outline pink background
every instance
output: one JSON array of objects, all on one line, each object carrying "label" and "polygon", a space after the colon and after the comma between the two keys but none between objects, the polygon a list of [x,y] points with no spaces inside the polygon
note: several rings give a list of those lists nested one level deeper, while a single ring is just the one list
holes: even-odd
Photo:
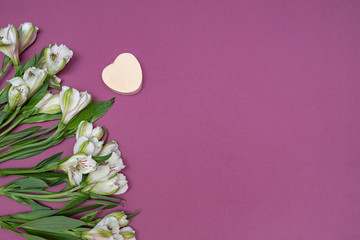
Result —
[{"label": "pink background", "polygon": [[[63,80],[63,84],[91,92],[96,100],[106,100],[116,95],[116,104],[97,124],[110,128],[111,138],[119,142],[127,167],[125,172],[130,183],[130,190],[124,196],[127,200],[125,208],[129,213],[141,208],[141,214],[130,223],[137,231],[138,240],[166,239],[177,240],[219,239],[274,240],[360,240],[360,130],[359,126],[360,118],[360,2],[355,0],[339,1],[290,1],[286,0],[213,1],[33,1],[2,1],[0,20],[1,28],[12,22],[17,26],[29,20],[41,29],[38,40],[20,59],[26,59],[50,43],[66,44],[75,54],[69,65],[59,75]],[[101,80],[101,70],[123,52],[130,52],[139,58],[144,72],[144,87],[136,96],[120,96],[109,90]],[[33,166],[35,162],[62,150],[67,154],[71,153],[74,139],[69,139],[60,146],[54,147],[35,159],[3,163],[0,167]],[[29,209],[0,196],[1,216]],[[1,230],[1,239],[22,239],[12,232]],[[2,185],[14,178],[2,178]]]}]

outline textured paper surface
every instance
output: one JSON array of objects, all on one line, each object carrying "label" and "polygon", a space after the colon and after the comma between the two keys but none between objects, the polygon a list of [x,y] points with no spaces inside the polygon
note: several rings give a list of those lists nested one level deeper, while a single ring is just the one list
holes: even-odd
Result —
[{"label": "textured paper surface", "polygon": [[[142,209],[141,214],[130,223],[137,231],[139,240],[197,240],[201,239],[222,240],[360,240],[360,137],[360,66],[360,1],[289,1],[285,0],[265,1],[192,1],[179,1],[1,1],[1,27],[13,22],[18,26],[24,21],[31,21],[40,28],[39,39],[20,59],[26,59],[45,45],[52,43],[65,44],[74,51],[74,58],[59,75],[63,80],[63,84],[91,92],[96,100],[106,100],[116,95],[116,102],[108,114],[98,122],[110,130],[110,138],[118,141],[127,167],[126,172],[130,185],[125,209],[130,212]],[[144,83],[141,93],[133,96],[119,96],[107,88],[101,79],[101,72],[120,52],[132,52],[143,65]],[[33,166],[35,162],[61,150],[70,155],[75,139],[69,139],[62,144],[31,160],[16,161],[5,163],[0,167]],[[1,214],[10,214],[29,209],[0,196]],[[1,239],[22,239],[15,234],[1,229]],[[14,178],[1,178],[0,183],[4,184]]]}]

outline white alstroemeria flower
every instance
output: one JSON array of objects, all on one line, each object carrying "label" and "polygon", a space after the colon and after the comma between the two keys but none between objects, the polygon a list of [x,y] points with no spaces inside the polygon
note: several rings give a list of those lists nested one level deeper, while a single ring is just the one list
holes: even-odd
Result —
[{"label": "white alstroemeria flower", "polygon": [[128,218],[127,220],[127,215],[122,211],[118,212],[114,212],[107,215],[106,217],[115,217],[117,220],[120,227],[125,227],[129,222]]},{"label": "white alstroemeria flower", "polygon": [[60,106],[63,114],[62,118],[62,122],[66,124],[78,113],[88,105],[91,101],[91,94],[90,94],[86,92],[79,92],[78,90],[64,86],[63,85],[61,93],[60,94]]},{"label": "white alstroemeria flower", "polygon": [[97,138],[93,137],[87,138],[89,137],[83,136],[76,141],[76,142],[74,146],[74,154],[78,153],[79,152],[83,152],[89,155],[91,155],[96,156],[100,151],[102,147],[103,143],[103,141],[99,141]]},{"label": "white alstroemeria flower", "polygon": [[119,233],[120,227],[120,226],[118,222],[117,218],[110,216],[105,216],[94,228],[105,227],[114,234]]},{"label": "white alstroemeria flower", "polygon": [[23,78],[28,87],[29,87],[30,91],[29,95],[32,96],[42,85],[45,80],[47,75],[44,70],[38,69],[40,68],[31,67],[26,70],[23,76]]},{"label": "white alstroemeria flower", "polygon": [[66,46],[61,44],[59,47],[57,44],[52,45],[54,46],[49,46],[49,47],[45,49],[44,56],[47,69],[47,70],[50,75],[54,75],[63,69],[65,66],[69,61],[73,55],[73,52],[68,48]]},{"label": "white alstroemeria flower", "polygon": [[110,142],[104,145],[100,153],[99,152],[99,156],[105,156],[113,152],[115,152],[120,156],[121,156],[121,152],[119,151],[119,147],[116,141],[111,141],[113,142]]},{"label": "white alstroemeria flower", "polygon": [[128,186],[126,178],[123,174],[119,173],[106,181],[98,182],[93,185],[89,191],[93,193],[96,193],[102,195],[113,195],[113,194],[117,195],[122,194],[126,192],[128,188]]},{"label": "white alstroemeria flower", "polygon": [[10,58],[14,65],[17,66],[19,65],[19,37],[16,29],[14,25],[10,24],[6,28],[0,29],[0,51]]},{"label": "white alstroemeria flower", "polygon": [[101,139],[104,133],[103,129],[102,128],[98,126],[95,128],[93,128],[93,124],[89,122],[85,121],[81,121],[79,125],[78,126],[76,133],[76,139],[78,139],[81,137],[85,136],[88,138],[94,137],[98,139],[99,140]]},{"label": "white alstroemeria flower", "polygon": [[55,114],[61,112],[60,105],[60,98],[59,94],[54,94],[54,95],[49,92],[47,92],[44,96],[35,106],[36,108],[40,108],[39,109],[38,113],[53,114]]},{"label": "white alstroemeria flower", "polygon": [[113,234],[107,227],[103,226],[101,227],[95,227],[89,231],[83,234],[85,235],[81,236],[89,240],[114,240],[113,235]]},{"label": "white alstroemeria flower", "polygon": [[58,76],[54,75],[49,79],[49,84],[52,85],[59,87],[60,87],[61,80]]},{"label": "white alstroemeria flower", "polygon": [[59,168],[68,174],[70,182],[73,185],[78,185],[81,183],[82,179],[82,174],[90,173],[96,169],[96,161],[92,159],[89,155],[83,153],[79,153],[74,155],[64,162],[60,164]]},{"label": "white alstroemeria flower", "polygon": [[114,152],[113,152],[110,158],[104,162],[99,164],[98,165],[96,171],[90,173],[87,178],[86,181],[90,184],[98,182],[107,181],[125,167],[123,161],[118,153]]},{"label": "white alstroemeria flower", "polygon": [[[136,240],[135,235],[135,231],[129,226],[122,228],[119,230],[119,235],[120,235],[124,238],[122,239],[128,240]],[[116,239],[115,236],[114,234],[114,239]],[[119,238],[117,239],[121,239],[122,238]]]},{"label": "white alstroemeria flower", "polygon": [[19,28],[20,35],[19,38],[19,52],[20,54],[32,44],[35,40],[37,36],[37,33],[39,29],[31,23],[27,22],[21,24]]},{"label": "white alstroemeria flower", "polygon": [[9,107],[11,110],[18,106],[20,106],[25,103],[28,97],[29,93],[29,87],[28,87],[23,79],[19,77],[12,78],[14,79],[9,80],[9,82],[11,85],[8,92],[8,99]]}]

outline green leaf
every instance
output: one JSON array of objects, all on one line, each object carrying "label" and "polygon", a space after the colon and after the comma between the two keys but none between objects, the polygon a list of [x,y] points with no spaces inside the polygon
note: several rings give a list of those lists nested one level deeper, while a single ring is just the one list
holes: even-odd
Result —
[{"label": "green leaf", "polygon": [[25,205],[29,205],[29,204],[27,200],[28,199],[25,199],[21,197],[19,197],[13,194],[7,194],[6,196],[11,199],[21,204]]},{"label": "green leaf", "polygon": [[63,233],[58,233],[57,231],[53,232],[44,230],[40,230],[34,229],[24,228],[25,231],[30,234],[42,237],[45,239],[50,240],[78,240],[79,238],[69,234]]},{"label": "green leaf", "polygon": [[1,138],[0,145],[3,146],[4,146],[11,143],[19,140],[27,136],[38,132],[43,131],[43,129],[39,126],[34,126],[36,127],[31,127],[18,132],[13,133],[9,134],[2,139]]},{"label": "green leaf", "polygon": [[1,70],[5,67],[8,62],[9,60],[10,62],[10,58],[9,57],[5,55],[3,61],[2,65]]},{"label": "green leaf", "polygon": [[39,114],[32,116],[28,118],[27,118],[21,122],[22,124],[31,123],[35,123],[49,121],[54,120],[61,119],[62,115],[63,114],[60,113],[56,114]]},{"label": "green leaf", "polygon": [[94,199],[93,201],[100,204],[105,205],[110,205],[113,206],[111,205],[118,206],[119,204],[120,203],[116,203],[104,200],[98,200]]},{"label": "green leaf", "polygon": [[61,214],[63,212],[78,206],[82,204],[83,203],[88,200],[89,196],[90,195],[86,194],[85,195],[78,197],[74,200],[70,202],[65,205],[59,210],[59,214]]},{"label": "green leaf", "polygon": [[101,210],[97,210],[99,211],[94,211],[87,214],[81,217],[80,220],[84,221],[85,222],[89,222],[93,220]]},{"label": "green leaf", "polygon": [[32,211],[43,210],[47,209],[51,209],[51,208],[44,206],[31,199],[28,199],[28,203],[30,206],[32,210]]},{"label": "green leaf", "polygon": [[28,212],[16,214],[12,215],[13,219],[14,218],[29,220],[35,220],[40,218],[47,217],[51,216],[57,213],[58,211],[59,210],[47,209],[42,209],[44,210],[39,210]]},{"label": "green leaf", "polygon": [[64,231],[79,227],[85,224],[83,221],[78,220],[63,216],[50,216],[52,217],[47,217],[36,220],[20,225],[21,228],[28,229],[35,229],[43,231],[56,231],[54,232]]},{"label": "green leaf", "polygon": [[118,201],[121,201],[122,199],[104,196],[99,194],[94,193],[90,193],[90,197],[94,199],[102,199],[112,201],[116,201],[114,202]]},{"label": "green leaf", "polygon": [[47,91],[49,83],[49,78],[47,75],[47,77],[43,84],[42,85],[30,99],[26,105],[25,105],[24,109],[33,109],[36,104],[43,98]]},{"label": "green leaf", "polygon": [[37,178],[41,179],[47,183],[49,187],[54,186],[61,184],[66,181],[67,181],[67,176],[65,173],[55,172],[43,172],[41,173],[22,174],[20,175],[24,176],[36,178]]},{"label": "green leaf", "polygon": [[90,205],[76,208],[66,211],[62,212],[61,215],[66,216],[73,216],[73,215],[88,211],[93,210],[95,209],[104,206],[101,204],[93,204],[95,205]]},{"label": "green leaf", "polygon": [[16,160],[29,158],[33,156],[37,155],[45,151],[47,149],[40,148],[42,149],[36,150],[32,151],[34,152],[25,153],[19,156],[14,156],[13,159]]},{"label": "green leaf", "polygon": [[21,189],[43,189],[49,187],[46,183],[46,182],[40,179],[28,177],[24,178],[21,178],[14,181],[13,182],[13,183],[18,185]]},{"label": "green leaf", "polygon": [[93,160],[94,160],[98,163],[101,163],[107,160],[111,157],[112,153],[109,154],[104,156],[92,156]]},{"label": "green leaf", "polygon": [[135,213],[127,216],[128,221],[129,220],[134,217],[140,213],[140,210],[139,210]]},{"label": "green leaf", "polygon": [[105,136],[104,143],[106,143],[108,139],[109,133],[106,127],[102,126],[102,130],[103,128],[105,135],[104,133]]},{"label": "green leaf", "polygon": [[0,94],[0,105],[1,105],[7,102],[8,100],[8,89],[10,88],[7,89]]},{"label": "green leaf", "polygon": [[29,240],[45,240],[47,239],[38,236],[25,234],[21,234],[21,236],[22,236]]},{"label": "green leaf", "polygon": [[93,102],[91,103],[90,104],[76,115],[66,126],[65,130],[67,135],[74,134],[76,131],[78,126],[81,121],[87,121],[92,123],[94,122],[105,114],[110,108],[114,102],[114,98],[113,98],[108,101],[97,102]]},{"label": "green leaf", "polygon": [[34,57],[30,59],[25,62],[20,66],[15,74],[15,77],[20,76],[22,76],[27,69],[31,67],[38,67],[38,68],[42,65],[41,62],[44,56],[44,52],[47,47],[44,47],[40,53],[36,55],[34,55]]},{"label": "green leaf", "polygon": [[7,107],[7,104],[5,108],[4,106],[4,109],[0,111],[0,124],[9,116],[11,112],[10,113]]},{"label": "green leaf", "polygon": [[40,169],[46,166],[51,163],[58,162],[59,162],[63,152],[58,152],[60,153],[55,154],[50,157],[45,159],[34,166],[33,169]]}]

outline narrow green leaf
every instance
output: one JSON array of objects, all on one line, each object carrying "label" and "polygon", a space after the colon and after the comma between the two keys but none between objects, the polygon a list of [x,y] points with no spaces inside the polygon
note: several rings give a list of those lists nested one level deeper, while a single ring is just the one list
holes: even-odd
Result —
[{"label": "narrow green leaf", "polygon": [[134,217],[140,213],[140,210],[139,210],[135,213],[127,216],[127,218],[128,220]]},{"label": "narrow green leaf", "polygon": [[5,55],[3,61],[2,65],[1,70],[5,67],[8,62],[9,60],[10,62],[10,58],[9,57]]},{"label": "narrow green leaf", "polygon": [[94,199],[100,199],[112,201],[120,201],[124,199],[115,198],[101,195],[99,195],[101,194],[90,193],[90,197]]},{"label": "narrow green leaf", "polygon": [[36,104],[43,98],[47,91],[49,83],[49,77],[47,77],[43,84],[30,99],[26,105],[23,107],[26,109],[33,109]]},{"label": "narrow green leaf", "polygon": [[111,157],[112,153],[109,154],[104,156],[94,156],[92,157],[94,161],[95,160],[97,163],[101,163],[107,160]]},{"label": "narrow green leaf", "polygon": [[53,231],[55,232],[64,231],[75,228],[79,227],[85,224],[83,221],[78,220],[63,216],[50,216],[52,217],[47,217],[39,219],[20,225],[21,228],[28,229],[36,229],[42,231]]},{"label": "narrow green leaf", "polygon": [[27,136],[38,132],[43,131],[43,129],[39,126],[34,126],[36,127],[31,127],[18,132],[13,133],[9,134],[2,139],[0,141],[0,145],[3,146],[4,146],[11,143],[19,140]]},{"label": "narrow green leaf", "polygon": [[87,214],[81,217],[80,220],[84,221],[85,222],[89,222],[93,220],[101,210],[96,210],[98,211],[94,211]]},{"label": "narrow green leaf", "polygon": [[21,122],[22,124],[31,123],[35,123],[49,121],[54,120],[61,119],[62,115],[63,114],[60,113],[56,114],[38,114],[27,118]]},{"label": "narrow green leaf", "polygon": [[35,235],[21,234],[19,234],[29,240],[46,240],[46,239]]},{"label": "narrow green leaf", "polygon": [[59,162],[63,152],[58,152],[60,153],[57,153],[48,158],[45,159],[37,164],[32,168],[36,169],[40,169],[51,163],[58,162]]},{"label": "narrow green leaf", "polygon": [[66,216],[71,216],[84,212],[88,211],[93,210],[95,209],[104,206],[101,204],[93,204],[95,205],[90,205],[76,208],[62,212],[61,215]]},{"label": "narrow green leaf", "polygon": [[51,240],[78,240],[79,238],[69,234],[63,233],[58,233],[57,231],[53,232],[44,230],[40,230],[27,228],[23,228],[26,232],[35,236],[43,237],[44,239]]},{"label": "narrow green leaf", "polygon": [[46,183],[46,182],[40,179],[28,177],[24,178],[21,178],[14,181],[13,182],[13,183],[18,185],[21,189],[41,189],[49,187]]},{"label": "narrow green leaf", "polygon": [[110,108],[114,102],[114,98],[108,101],[96,102],[92,102],[72,119],[71,120],[67,125],[65,129],[67,131],[66,133],[67,135],[74,134],[76,131],[78,126],[81,121],[87,121],[92,123],[94,122],[105,114]]},{"label": "narrow green leaf", "polygon": [[28,199],[28,203],[33,211],[41,210],[50,209],[51,209],[51,208],[44,206],[31,199]]},{"label": "narrow green leaf", "polygon": [[35,220],[40,218],[47,217],[51,216],[57,213],[58,211],[59,210],[47,209],[42,209],[44,210],[39,210],[28,212],[16,214],[12,215],[13,219],[14,218],[29,220]]},{"label": "narrow green leaf", "polygon": [[82,204],[83,203],[88,200],[89,196],[89,195],[85,194],[87,195],[85,195],[78,197],[74,200],[68,203],[62,207],[59,211],[59,213],[61,213],[78,206]]},{"label": "narrow green leaf", "polygon": [[1,105],[7,102],[8,100],[8,89],[10,88],[7,89],[0,94],[0,105]]}]

